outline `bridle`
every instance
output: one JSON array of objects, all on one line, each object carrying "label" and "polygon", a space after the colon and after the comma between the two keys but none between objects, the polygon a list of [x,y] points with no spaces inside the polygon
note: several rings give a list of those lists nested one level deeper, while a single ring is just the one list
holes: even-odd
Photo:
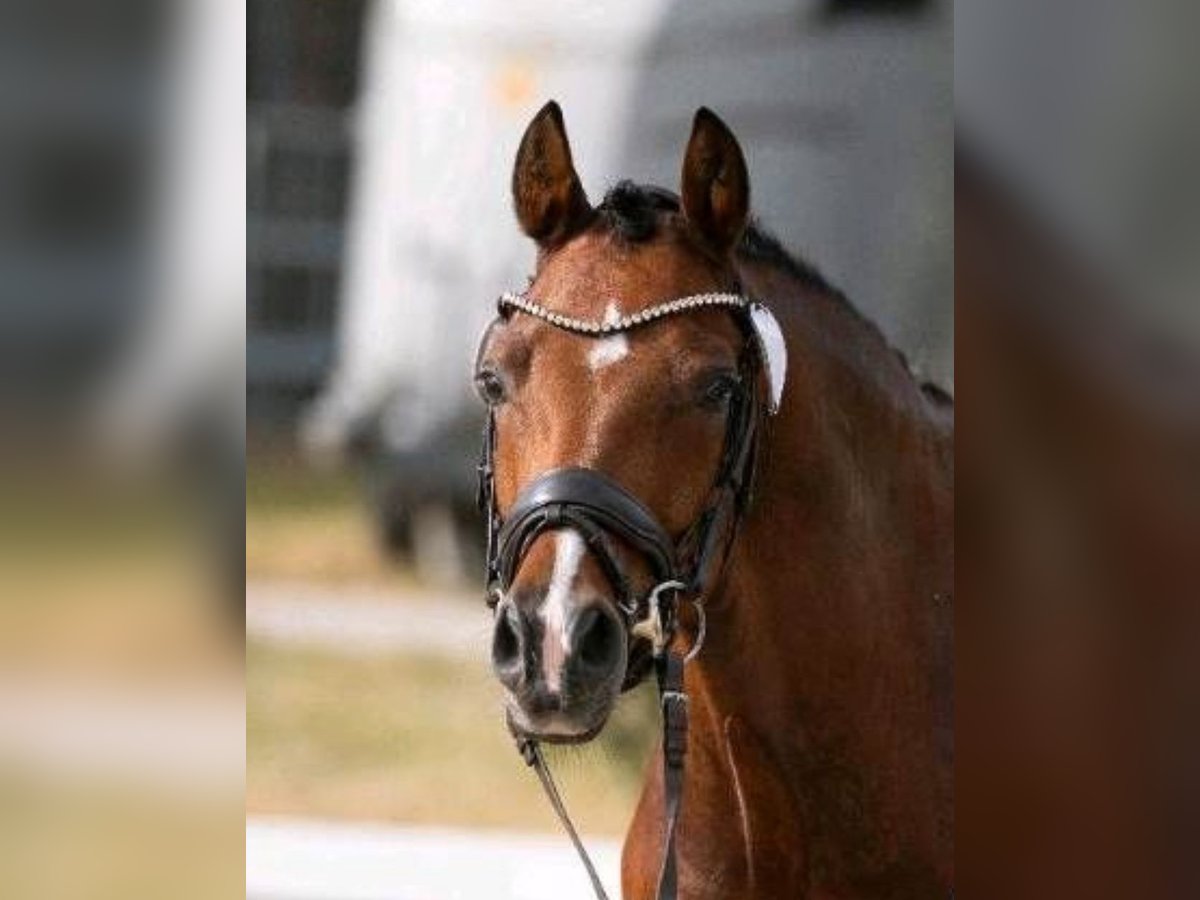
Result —
[{"label": "bridle", "polygon": [[[537,537],[548,530],[570,528],[581,536],[614,590],[631,652],[622,691],[636,686],[647,675],[651,656],[637,663],[631,649],[639,638],[649,638],[659,691],[663,723],[664,790],[666,813],[664,849],[657,894],[658,900],[674,900],[677,893],[675,834],[680,810],[688,726],[688,699],[683,686],[684,661],[699,652],[706,628],[702,603],[718,583],[743,514],[750,503],[757,460],[767,417],[777,410],[780,392],[772,387],[764,397],[761,384],[771,385],[770,354],[763,337],[763,316],[779,331],[768,311],[739,293],[704,293],[671,300],[619,319],[600,321],[577,319],[549,310],[521,294],[506,293],[498,299],[498,315],[505,320],[517,312],[533,316],[559,329],[590,337],[604,337],[647,326],[662,319],[704,309],[725,309],[733,315],[745,339],[739,358],[739,384],[729,401],[726,434],[714,484],[700,514],[674,539],[645,505],[618,482],[593,468],[558,468],[539,475],[520,492],[505,516],[500,515],[495,492],[495,413],[488,411],[478,472],[478,504],[486,519],[487,603],[493,609],[510,586],[524,556]],[[598,899],[608,898],[568,815],[536,740],[524,734],[515,734],[522,756],[536,771],[548,797],[587,870]],[[693,600],[701,625],[686,658],[672,648],[681,597]],[[614,538],[645,560],[655,585],[643,595],[635,590],[615,550]]]}]

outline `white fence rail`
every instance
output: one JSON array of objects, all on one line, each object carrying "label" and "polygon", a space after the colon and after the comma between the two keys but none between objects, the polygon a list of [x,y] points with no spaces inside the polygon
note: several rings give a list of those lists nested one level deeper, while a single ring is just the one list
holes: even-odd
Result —
[{"label": "white fence rail", "polygon": [[[566,837],[370,824],[343,824],[279,818],[257,818],[246,821],[246,900],[484,900],[566,900],[591,896],[586,876]],[[620,851],[618,841],[591,840],[588,845],[603,880],[612,894],[618,893]]]}]

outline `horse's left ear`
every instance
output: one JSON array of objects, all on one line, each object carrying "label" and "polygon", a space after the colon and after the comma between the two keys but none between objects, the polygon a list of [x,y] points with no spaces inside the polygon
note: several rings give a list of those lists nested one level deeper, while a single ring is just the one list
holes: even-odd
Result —
[{"label": "horse's left ear", "polygon": [[702,107],[695,114],[692,133],[684,156],[681,184],[682,207],[686,218],[712,248],[723,254],[728,252],[736,245],[746,225],[749,207],[749,180],[747,166],[739,144],[728,126],[709,109]]}]

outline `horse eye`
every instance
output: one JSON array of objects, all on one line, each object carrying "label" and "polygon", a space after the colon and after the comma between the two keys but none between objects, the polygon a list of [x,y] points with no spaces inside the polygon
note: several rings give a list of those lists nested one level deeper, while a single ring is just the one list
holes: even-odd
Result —
[{"label": "horse eye", "polygon": [[708,409],[718,410],[723,409],[738,390],[739,382],[735,375],[727,373],[721,373],[710,379],[705,386],[701,399],[701,405]]},{"label": "horse eye", "polygon": [[496,406],[504,402],[506,398],[506,390],[502,378],[494,370],[482,370],[475,376],[475,388],[483,402],[489,406]]}]

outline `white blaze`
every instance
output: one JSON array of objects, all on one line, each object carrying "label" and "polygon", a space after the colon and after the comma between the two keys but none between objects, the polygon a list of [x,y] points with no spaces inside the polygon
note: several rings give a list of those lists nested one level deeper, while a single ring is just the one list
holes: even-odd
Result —
[{"label": "white blaze", "polygon": [[[623,359],[629,354],[629,346],[627,338],[622,332],[598,340],[588,353],[589,368],[594,372]],[[609,325],[615,324],[621,319],[621,313],[615,301],[610,301],[605,313],[603,321]]]},{"label": "white blaze", "polygon": [[555,560],[549,585],[541,610],[543,623],[542,656],[543,671],[547,687],[551,691],[558,691],[561,684],[562,669],[569,646],[566,625],[570,594],[583,558],[585,547],[582,537],[575,530],[563,530],[557,536]]}]

